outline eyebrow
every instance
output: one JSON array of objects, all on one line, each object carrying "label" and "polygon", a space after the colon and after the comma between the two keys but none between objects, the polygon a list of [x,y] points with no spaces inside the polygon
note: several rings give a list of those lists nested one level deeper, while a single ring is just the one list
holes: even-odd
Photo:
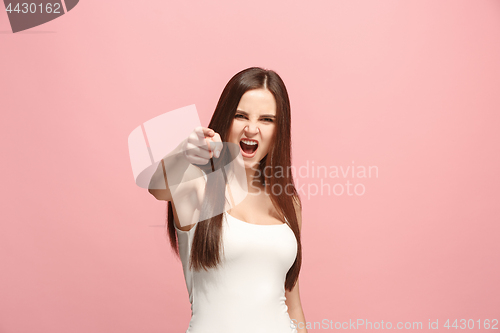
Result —
[{"label": "eyebrow", "polygon": [[[262,118],[263,117],[272,118],[276,118],[276,116],[271,114],[267,114],[259,116]],[[250,115],[246,112],[241,110],[238,110],[236,111],[247,116]]]}]

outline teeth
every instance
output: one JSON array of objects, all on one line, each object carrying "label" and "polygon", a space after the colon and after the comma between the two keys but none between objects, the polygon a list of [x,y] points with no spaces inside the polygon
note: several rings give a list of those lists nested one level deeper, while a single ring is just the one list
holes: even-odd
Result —
[{"label": "teeth", "polygon": [[253,141],[241,140],[242,142],[248,145],[257,145],[257,142]]}]

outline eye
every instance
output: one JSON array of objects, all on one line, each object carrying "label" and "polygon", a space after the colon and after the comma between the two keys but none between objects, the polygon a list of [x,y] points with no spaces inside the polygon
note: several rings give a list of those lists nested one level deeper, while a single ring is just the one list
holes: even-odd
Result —
[{"label": "eye", "polygon": [[235,118],[241,118],[241,119],[245,118],[245,116],[241,114],[237,114],[236,113]]},{"label": "eye", "polygon": [[264,121],[269,122],[274,122],[274,119],[270,118],[263,118]]}]

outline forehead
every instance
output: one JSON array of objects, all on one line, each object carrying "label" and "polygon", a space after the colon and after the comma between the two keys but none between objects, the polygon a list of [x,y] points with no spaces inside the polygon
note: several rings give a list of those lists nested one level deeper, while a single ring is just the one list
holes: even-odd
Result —
[{"label": "forehead", "polygon": [[276,102],[274,97],[270,91],[266,89],[254,89],[248,91],[244,93],[240,100],[238,105],[237,110],[246,112],[250,114],[269,114],[276,115]]}]

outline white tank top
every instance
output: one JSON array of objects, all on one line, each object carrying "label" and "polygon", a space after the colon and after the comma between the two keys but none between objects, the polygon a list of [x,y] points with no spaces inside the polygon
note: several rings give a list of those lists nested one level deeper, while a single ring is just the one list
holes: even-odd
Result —
[{"label": "white tank top", "polygon": [[273,225],[258,225],[245,222],[235,218],[226,212],[223,216],[223,243],[224,253],[221,264],[214,269],[194,271],[189,269],[190,249],[197,224],[188,231],[182,231],[176,227],[180,254],[187,288],[191,305],[192,316],[186,333],[297,333],[287,310],[284,285],[287,272],[294,262],[297,254],[297,245],[295,235],[287,224]]}]

